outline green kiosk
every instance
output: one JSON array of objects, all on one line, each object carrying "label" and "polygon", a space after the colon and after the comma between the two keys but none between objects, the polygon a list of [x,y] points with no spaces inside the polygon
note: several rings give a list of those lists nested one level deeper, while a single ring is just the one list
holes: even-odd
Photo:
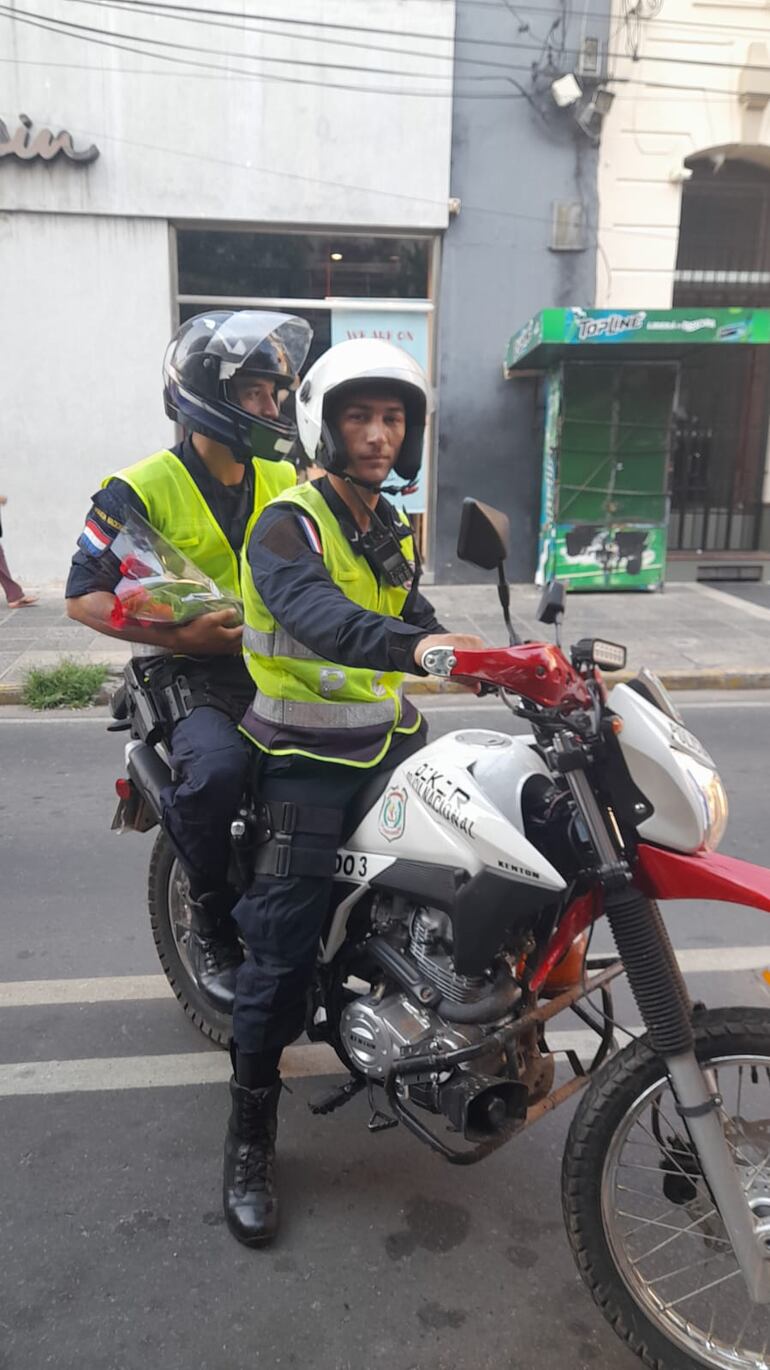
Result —
[{"label": "green kiosk", "polygon": [[535,315],[509,340],[504,371],[508,379],[545,377],[542,485],[537,581],[541,585],[556,576],[574,590],[660,589],[665,579],[672,438],[683,359],[702,346],[727,348],[770,343],[770,309],[710,309],[628,310],[548,308]]}]

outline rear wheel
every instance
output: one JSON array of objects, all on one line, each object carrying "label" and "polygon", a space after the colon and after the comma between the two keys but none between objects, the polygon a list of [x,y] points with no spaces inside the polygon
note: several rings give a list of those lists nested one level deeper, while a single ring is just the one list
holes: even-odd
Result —
[{"label": "rear wheel", "polygon": [[[770,1365],[770,1306],[751,1303],[719,1213],[715,1208],[675,1103],[662,1061],[641,1041],[618,1053],[597,1076],[584,1095],[570,1129],[563,1165],[563,1208],[569,1237],[582,1278],[616,1333],[654,1370],[767,1370]],[[722,1123],[743,1187],[757,1219],[770,1219],[770,1012],[746,1008],[706,1012],[696,1018],[696,1052],[723,1101]]]},{"label": "rear wheel", "polygon": [[189,961],[187,948],[191,927],[188,879],[162,829],[156,838],[151,855],[148,885],[148,904],[153,937],[161,964],[172,988],[186,1015],[204,1035],[220,1046],[228,1047],[232,1032],[231,1016],[216,1011],[200,988]]}]

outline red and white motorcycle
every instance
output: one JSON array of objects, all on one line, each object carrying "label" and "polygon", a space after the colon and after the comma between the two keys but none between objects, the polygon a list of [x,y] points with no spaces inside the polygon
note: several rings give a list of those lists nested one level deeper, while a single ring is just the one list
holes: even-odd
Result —
[{"label": "red and white motorcycle", "polygon": [[[715,854],[727,822],[726,794],[711,758],[683,723],[662,685],[647,671],[607,692],[601,673],[625,665],[624,648],[584,639],[566,656],[558,646],[514,639],[502,570],[507,532],[502,515],[466,500],[458,552],[469,562],[499,571],[500,593],[512,646],[475,652],[436,650],[425,664],[433,673],[496,693],[532,730],[521,736],[470,728],[440,738],[364,789],[349,818],[306,1022],[310,1038],[332,1043],[351,1079],[312,1107],[326,1114],[367,1088],[372,1105],[372,1131],[400,1123],[447,1160],[463,1166],[480,1160],[577,1092],[583,1091],[563,1153],[562,1189],[565,1224],[581,1275],[615,1331],[650,1367],[770,1370],[770,1012],[754,1008],[708,1009],[692,1004],[658,908],[663,899],[718,900],[770,911],[770,870]],[[569,1009],[598,1034],[591,1064],[565,1053],[570,1078],[557,1077],[547,1033],[554,1017]],[[610,984],[625,973],[646,1031],[617,1052]],[[233,825],[234,851],[246,876],[256,823],[247,805]],[[618,955],[587,955],[588,930],[602,916],[608,920]],[[558,626],[564,609],[561,587],[549,588],[539,617]],[[133,742],[128,774],[141,789],[142,761]]]}]

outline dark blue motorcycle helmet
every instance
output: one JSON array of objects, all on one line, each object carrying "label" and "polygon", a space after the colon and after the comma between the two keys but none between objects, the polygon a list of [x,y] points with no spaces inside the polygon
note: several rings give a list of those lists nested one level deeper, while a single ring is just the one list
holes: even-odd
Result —
[{"label": "dark blue motorcycle helmet", "polygon": [[246,376],[273,382],[276,401],[295,388],[313,337],[309,323],[298,317],[275,312],[246,310],[212,310],[192,317],[181,326],[167,347],[163,365],[165,414],[188,431],[197,432],[228,446],[237,460],[244,461],[254,456],[275,461],[284,459],[291,448],[296,432],[293,424],[279,414],[276,418],[258,417],[237,405],[233,378]]}]

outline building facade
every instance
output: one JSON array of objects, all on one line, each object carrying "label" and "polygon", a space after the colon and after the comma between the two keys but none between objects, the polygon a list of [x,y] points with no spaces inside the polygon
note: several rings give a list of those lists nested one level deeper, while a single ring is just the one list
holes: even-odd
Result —
[{"label": "building facade", "polygon": [[[767,307],[770,296],[770,8],[750,0],[716,4],[716,0],[647,0],[633,7],[615,0],[608,65],[615,100],[603,123],[599,177],[600,208],[596,303],[612,310],[688,309],[690,329],[708,329],[718,310]],[[672,433],[669,488],[668,577],[716,579],[765,578],[770,544],[768,433],[770,366],[766,348],[692,349],[682,357]]]},{"label": "building facade", "polygon": [[[504,510],[511,520],[510,578],[531,581],[536,568],[543,458],[544,387],[535,380],[504,380],[503,365],[507,340],[525,321],[547,306],[592,306],[596,275],[600,114],[594,114],[593,93],[601,87],[609,27],[609,0],[591,0],[587,6],[548,1],[542,4],[501,6],[458,3],[452,145],[451,193],[457,210],[444,234],[438,323],[440,398],[436,471],[433,564],[437,580],[488,579],[490,575],[457,563],[455,552],[462,499],[472,495]],[[478,96],[468,78],[470,60],[481,52],[486,62],[485,96]]]},{"label": "building facade", "polygon": [[8,558],[27,584],[62,581],[90,497],[105,475],[175,440],[162,408],[161,361],[169,337],[181,319],[216,306],[273,307],[303,314],[316,329],[315,353],[337,338],[374,330],[408,344],[419,339],[430,369],[435,348],[434,310],[442,234],[448,222],[455,0],[370,0],[363,21],[346,0],[327,0],[311,21],[306,6],[265,0],[253,21],[227,8],[167,14],[143,8],[46,0],[46,22],[0,16],[0,50],[5,56],[0,123],[0,307],[6,326],[0,381],[3,443],[0,488],[9,498],[5,529]]}]

